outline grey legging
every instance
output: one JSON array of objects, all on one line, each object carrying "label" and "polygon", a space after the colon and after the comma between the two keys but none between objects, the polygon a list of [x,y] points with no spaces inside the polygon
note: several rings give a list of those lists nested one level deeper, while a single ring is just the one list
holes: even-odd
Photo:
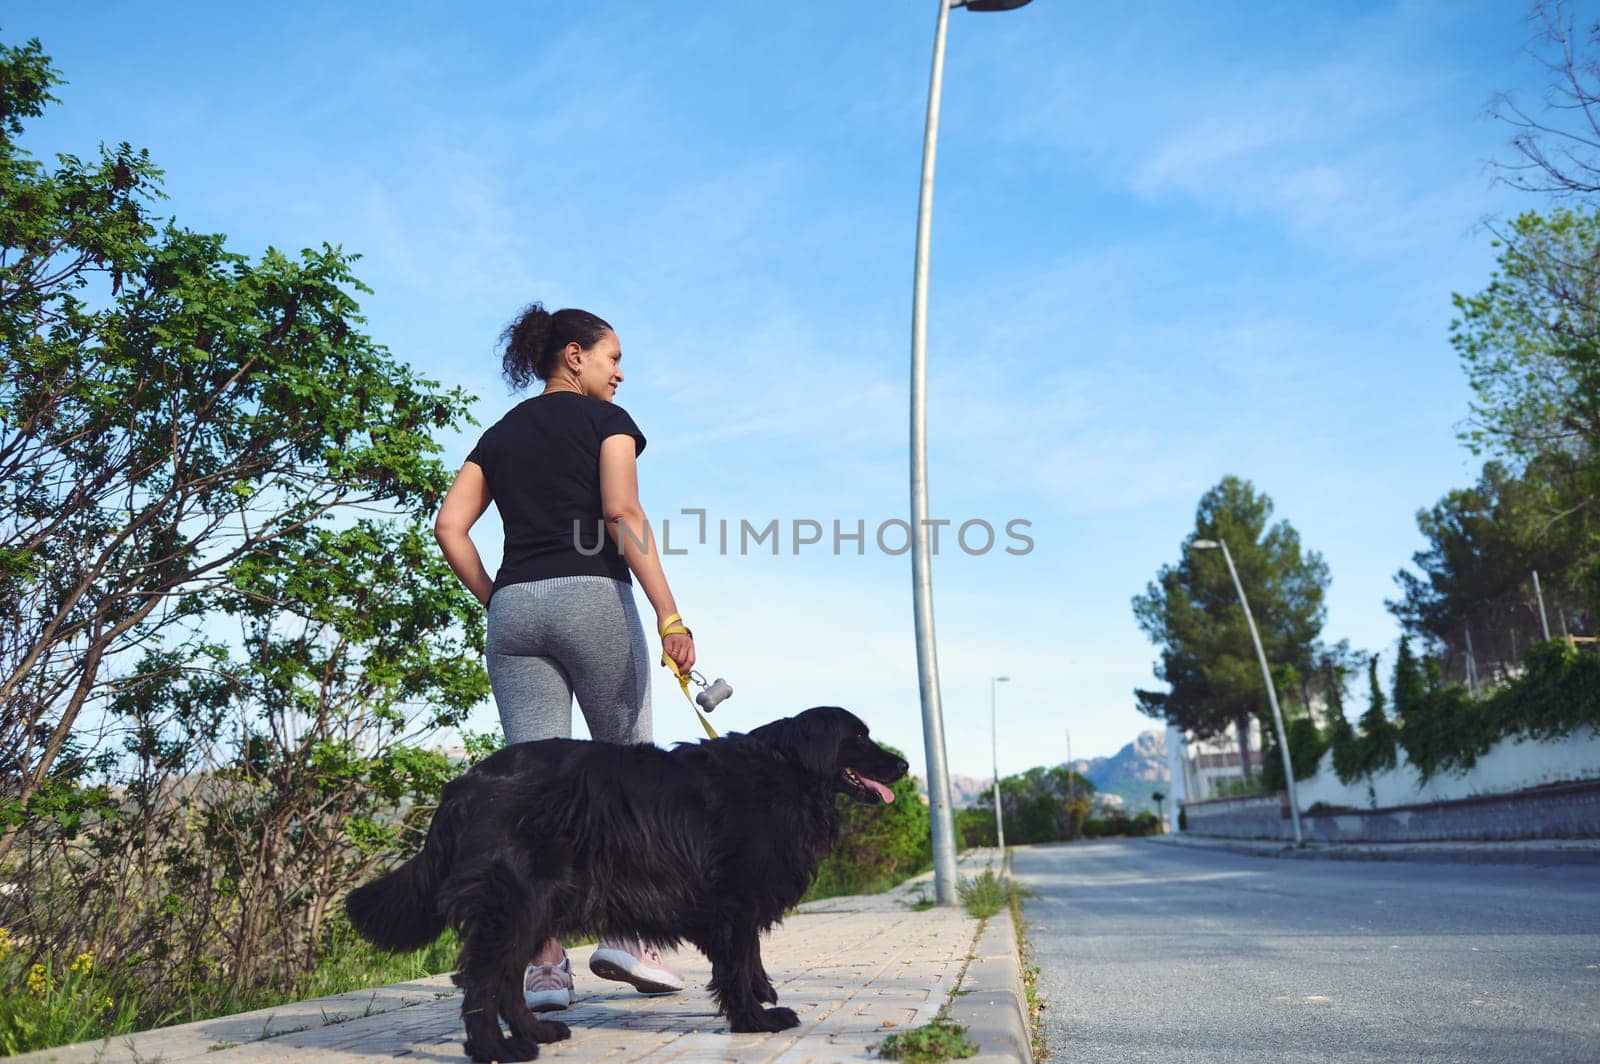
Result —
[{"label": "grey legging", "polygon": [[574,576],[507,585],[495,591],[488,606],[486,647],[488,672],[506,740],[511,743],[572,736],[571,700],[575,693],[593,739],[620,744],[652,741],[647,647],[630,585],[604,576]]}]

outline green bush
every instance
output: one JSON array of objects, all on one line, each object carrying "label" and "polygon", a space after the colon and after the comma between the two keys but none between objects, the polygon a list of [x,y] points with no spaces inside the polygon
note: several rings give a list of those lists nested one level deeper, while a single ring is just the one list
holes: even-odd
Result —
[{"label": "green bush", "polygon": [[992,806],[986,807],[971,807],[956,809],[954,813],[954,823],[958,846],[961,850],[997,846],[995,817]]},{"label": "green bush", "polygon": [[[1328,749],[1329,741],[1309,716],[1292,717],[1286,722],[1293,770],[1296,780],[1308,779],[1315,774],[1324,752]],[[1263,754],[1263,762],[1260,776],[1264,789],[1270,792],[1283,789],[1285,785],[1282,758],[1274,736],[1269,735]]]},{"label": "green bush", "polygon": [[1579,651],[1574,643],[1560,639],[1535,644],[1524,657],[1524,672],[1516,680],[1495,692],[1488,700],[1488,714],[1499,736],[1518,734],[1540,739],[1562,737],[1584,726],[1600,727],[1600,654]]},{"label": "green bush", "polygon": [[1352,783],[1363,775],[1361,739],[1347,718],[1341,714],[1334,719],[1330,729],[1329,742],[1335,771],[1341,782]]},{"label": "green bush", "polygon": [[1136,837],[1158,834],[1160,830],[1160,820],[1153,812],[1146,810],[1130,818],[1122,811],[1114,811],[1104,818],[1093,818],[1084,820],[1082,834],[1088,838],[1123,837]]},{"label": "green bush", "polygon": [[1360,719],[1360,739],[1358,745],[1362,775],[1368,776],[1395,767],[1398,762],[1398,728],[1385,711],[1385,698],[1377,676],[1378,656],[1374,654],[1369,662],[1370,699],[1369,706]]},{"label": "green bush", "polygon": [[886,890],[932,866],[929,808],[920,800],[915,779],[908,775],[891,786],[896,801],[887,805],[859,803],[843,795],[835,796],[842,822],[841,838],[831,854],[821,862],[816,879],[805,900],[854,894],[875,893]]},{"label": "green bush", "polygon": [[1522,674],[1484,698],[1473,699],[1463,686],[1443,683],[1436,665],[1417,668],[1404,642],[1395,677],[1395,703],[1405,707],[1397,725],[1382,713],[1382,693],[1377,687],[1375,662],[1372,671],[1374,705],[1362,717],[1362,733],[1358,736],[1343,719],[1336,720],[1330,736],[1337,776],[1347,784],[1396,764],[1393,747],[1397,742],[1424,781],[1441,771],[1465,771],[1500,740],[1517,735],[1538,739],[1560,738],[1584,727],[1600,727],[1600,655],[1581,651],[1569,640],[1559,639],[1534,644],[1524,657]]}]

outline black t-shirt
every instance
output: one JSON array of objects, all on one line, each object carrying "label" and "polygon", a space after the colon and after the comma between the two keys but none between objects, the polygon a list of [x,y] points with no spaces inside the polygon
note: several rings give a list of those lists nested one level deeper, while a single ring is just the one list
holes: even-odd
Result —
[{"label": "black t-shirt", "polygon": [[632,582],[625,562],[604,529],[599,476],[600,443],[611,435],[631,435],[640,454],[647,442],[628,412],[613,403],[562,390],[525,400],[485,432],[467,459],[481,466],[504,526],[505,542],[503,561],[494,583],[495,589],[511,584],[557,577],[596,575]]}]

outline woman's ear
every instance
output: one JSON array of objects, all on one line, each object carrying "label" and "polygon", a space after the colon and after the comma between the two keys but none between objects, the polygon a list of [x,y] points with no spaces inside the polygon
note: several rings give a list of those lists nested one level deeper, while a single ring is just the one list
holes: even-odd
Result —
[{"label": "woman's ear", "polygon": [[571,341],[564,348],[562,354],[562,360],[569,370],[576,374],[581,366],[583,349],[577,341]]}]

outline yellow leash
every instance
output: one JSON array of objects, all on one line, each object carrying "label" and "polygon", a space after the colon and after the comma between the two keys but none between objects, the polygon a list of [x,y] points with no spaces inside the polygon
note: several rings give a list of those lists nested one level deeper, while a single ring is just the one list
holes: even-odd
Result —
[{"label": "yellow leash", "polygon": [[[683,694],[709,738],[716,739],[720,736],[689,694],[690,675],[680,671],[676,662],[663,652],[661,663],[670,669],[677,681]],[[680,615],[675,613],[665,619],[660,628],[660,634],[663,639],[670,634],[681,634],[692,635],[690,629],[684,624]]]}]

